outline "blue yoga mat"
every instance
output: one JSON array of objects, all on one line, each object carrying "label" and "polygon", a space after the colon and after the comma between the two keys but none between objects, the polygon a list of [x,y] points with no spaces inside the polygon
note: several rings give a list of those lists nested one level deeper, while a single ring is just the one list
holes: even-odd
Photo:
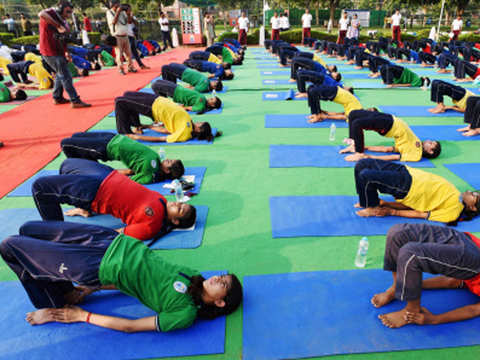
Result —
[{"label": "blue yoga mat", "polygon": [[[145,88],[144,88],[138,91],[152,94],[154,94],[154,92],[152,88],[151,87]],[[226,86],[224,85],[221,91],[216,91],[217,95],[219,93],[226,93],[227,89],[228,91],[228,86]],[[151,82],[153,83],[156,79],[155,79]]]},{"label": "blue yoga mat", "polygon": [[430,139],[448,141],[472,141],[476,140],[471,137],[464,136],[456,130],[464,126],[459,125],[427,125],[423,126],[409,126],[412,130],[419,138],[423,140]]},{"label": "blue yoga mat", "polygon": [[[402,302],[395,301],[379,309],[373,307],[370,302],[371,296],[388,288],[392,281],[391,273],[381,270],[349,270],[347,271],[327,271],[248,276],[244,276],[243,329],[243,360],[256,360],[293,359],[316,357],[340,354],[385,352],[454,347],[476,345],[480,343],[477,330],[480,326],[480,318],[450,324],[432,325],[408,325],[398,329],[390,329],[384,326],[378,318],[378,315],[400,310],[406,305]],[[434,313],[442,313],[458,307],[477,303],[479,298],[464,289],[453,290],[423,290],[421,303]]]},{"label": "blue yoga mat", "polygon": [[[272,233],[274,238],[314,236],[316,237],[323,236],[382,235],[386,234],[391,226],[401,223],[427,223],[441,225],[441,223],[424,220],[390,216],[386,217],[374,217],[364,218],[357,215],[355,211],[359,210],[352,206],[359,201],[357,196],[286,196],[282,197],[271,197],[270,202]],[[480,217],[471,221],[459,222],[456,230],[474,232],[480,231]],[[352,188],[354,186],[352,174]]]},{"label": "blue yoga mat", "polygon": [[[130,359],[217,354],[224,353],[225,329],[225,316],[212,320],[197,320],[191,328],[166,333],[154,332],[126,333],[83,323],[64,324],[54,323],[32,326],[25,321],[25,313],[35,310],[19,281],[0,282],[0,287],[2,311],[0,315],[0,330],[2,337],[0,344],[0,359],[10,360],[59,359],[79,360],[90,359]],[[88,297],[80,306],[94,313],[131,318],[154,316],[154,312],[146,307],[134,298],[123,294],[118,291],[101,291]],[[226,272],[205,272],[206,277]]]},{"label": "blue yoga mat", "polygon": [[262,84],[265,85],[289,85],[293,86],[297,84],[295,82],[291,82],[287,79],[265,79],[267,80],[262,80]]},{"label": "blue yoga mat", "polygon": [[343,73],[341,74],[342,78],[342,80],[349,79],[371,79],[368,77],[368,73],[362,73],[358,72],[360,73]]},{"label": "blue yoga mat", "polygon": [[266,63],[260,64],[258,62],[256,67],[260,69],[270,69],[285,68],[289,68],[287,67],[279,66],[281,65],[277,62],[273,62],[270,64],[264,64]]},{"label": "blue yoga mat", "polygon": [[[386,87],[386,85],[382,83],[381,79],[374,79],[377,81],[368,81],[370,82],[364,81],[360,81],[354,82],[352,83],[352,87],[356,89],[386,89],[390,90],[391,89]],[[396,90],[400,89],[404,90],[406,89],[410,90],[414,89],[421,90],[421,88],[403,87],[397,87],[395,88],[391,88]]]},{"label": "blue yoga mat", "polygon": [[[31,187],[33,183],[36,179],[40,177],[54,175],[58,175],[58,170],[41,170],[33,176],[20,185],[10,193],[6,196],[10,197],[27,196],[32,196]],[[203,180],[206,169],[205,167],[186,167],[185,170],[185,175],[195,175],[195,186],[190,192],[198,194]],[[163,185],[168,184],[172,181],[169,180],[158,183],[145,185],[149,189],[156,191],[163,195],[171,195],[170,189],[163,188]]]},{"label": "blue yoga mat", "polygon": [[297,101],[306,100],[306,98],[295,98],[295,90],[291,89],[287,91],[273,91],[263,92],[262,95],[262,100],[265,101],[278,101],[293,100]]},{"label": "blue yoga mat", "polygon": [[[270,168],[308,167],[326,167],[341,168],[354,167],[357,162],[349,162],[344,159],[348,154],[338,154],[343,147],[339,146],[326,146],[304,145],[270,145]],[[418,162],[405,162],[406,165],[413,167],[431,168],[436,166],[432,162],[427,159],[423,159]],[[377,155],[391,155],[394,153],[379,153],[366,151],[365,153]]]},{"label": "blue yoga mat", "polygon": [[285,69],[285,70],[265,71],[261,71],[261,75],[264,76],[273,76],[286,75],[290,74],[290,70],[289,69]]},{"label": "blue yoga mat", "polygon": [[480,189],[480,163],[463,163],[459,164],[444,164],[444,166],[456,175],[472,186],[473,189]]},{"label": "blue yoga mat", "polygon": [[447,111],[443,113],[438,114],[434,114],[428,111],[429,108],[434,108],[435,104],[431,103],[433,104],[428,106],[422,105],[392,105],[388,106],[384,105],[379,106],[380,111],[387,113],[392,114],[399,117],[462,117],[465,115],[459,112],[453,111]]},{"label": "blue yoga mat", "polygon": [[[157,240],[152,246],[153,249],[172,249],[195,248],[199,247],[202,243],[205,226],[208,213],[208,206],[196,205],[197,217],[194,230],[183,230],[173,231]],[[18,208],[16,209],[8,209],[0,210],[0,223],[3,224],[0,230],[0,239],[3,239],[10,235],[17,234],[21,225],[28,221],[42,220],[36,208]],[[78,216],[70,217],[65,215],[65,220],[70,222],[83,223],[93,225],[98,225],[116,229],[123,227],[124,225],[121,220],[115,218],[109,215],[99,215],[87,218]],[[149,243],[149,240],[144,243]]]},{"label": "blue yoga mat", "polygon": [[265,127],[268,128],[329,128],[333,122],[335,123],[337,128],[348,128],[348,124],[343,121],[333,120],[325,120],[321,122],[313,123],[309,123],[307,119],[308,114],[265,114]]}]

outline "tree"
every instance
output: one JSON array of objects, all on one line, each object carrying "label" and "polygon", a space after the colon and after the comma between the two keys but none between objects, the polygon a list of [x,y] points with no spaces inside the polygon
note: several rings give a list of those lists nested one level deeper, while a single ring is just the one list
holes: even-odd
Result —
[{"label": "tree", "polygon": [[54,6],[59,1],[55,0],[27,0],[28,4],[35,5],[39,5],[44,9]]}]

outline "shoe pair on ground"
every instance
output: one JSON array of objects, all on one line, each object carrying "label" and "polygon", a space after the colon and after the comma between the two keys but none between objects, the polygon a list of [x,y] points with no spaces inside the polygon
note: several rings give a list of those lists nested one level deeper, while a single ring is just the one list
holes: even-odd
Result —
[{"label": "shoe pair on ground", "polygon": [[82,108],[91,107],[91,104],[86,103],[79,99],[76,101],[72,102],[69,100],[62,97],[63,98],[58,99],[54,99],[54,103],[55,105],[59,105],[64,104],[71,103],[72,108]]}]

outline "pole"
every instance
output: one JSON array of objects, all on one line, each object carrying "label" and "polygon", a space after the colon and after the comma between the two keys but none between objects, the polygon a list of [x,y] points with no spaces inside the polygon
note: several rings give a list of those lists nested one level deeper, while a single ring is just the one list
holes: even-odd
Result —
[{"label": "pole", "polygon": [[444,8],[445,4],[445,0],[442,0],[442,3],[440,15],[439,19],[437,32],[436,37],[437,42],[439,40],[440,32],[441,21],[443,16]]}]

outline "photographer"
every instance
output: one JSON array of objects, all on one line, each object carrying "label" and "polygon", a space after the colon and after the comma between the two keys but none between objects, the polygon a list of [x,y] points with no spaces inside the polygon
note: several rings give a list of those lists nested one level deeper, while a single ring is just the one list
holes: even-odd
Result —
[{"label": "photographer", "polygon": [[[73,108],[80,108],[89,107],[92,105],[82,102],[73,85],[71,75],[67,67],[67,55],[69,58],[66,45],[70,29],[66,19],[73,14],[73,6],[70,2],[62,0],[58,4],[56,8],[51,8],[44,10],[39,13],[40,21],[39,27],[40,37],[40,51],[45,61],[56,73],[54,84],[53,94],[54,104],[58,105],[71,102]],[[63,92],[64,88],[70,97],[70,101],[63,97]]]},{"label": "photographer", "polygon": [[110,4],[110,9],[106,13],[107,20],[111,35],[116,38],[116,60],[119,73],[125,76],[125,72],[123,68],[122,56],[123,54],[128,63],[128,72],[136,72],[133,66],[129,40],[128,37],[128,16],[126,12],[128,9],[128,5],[120,4],[119,0],[112,0]]}]

